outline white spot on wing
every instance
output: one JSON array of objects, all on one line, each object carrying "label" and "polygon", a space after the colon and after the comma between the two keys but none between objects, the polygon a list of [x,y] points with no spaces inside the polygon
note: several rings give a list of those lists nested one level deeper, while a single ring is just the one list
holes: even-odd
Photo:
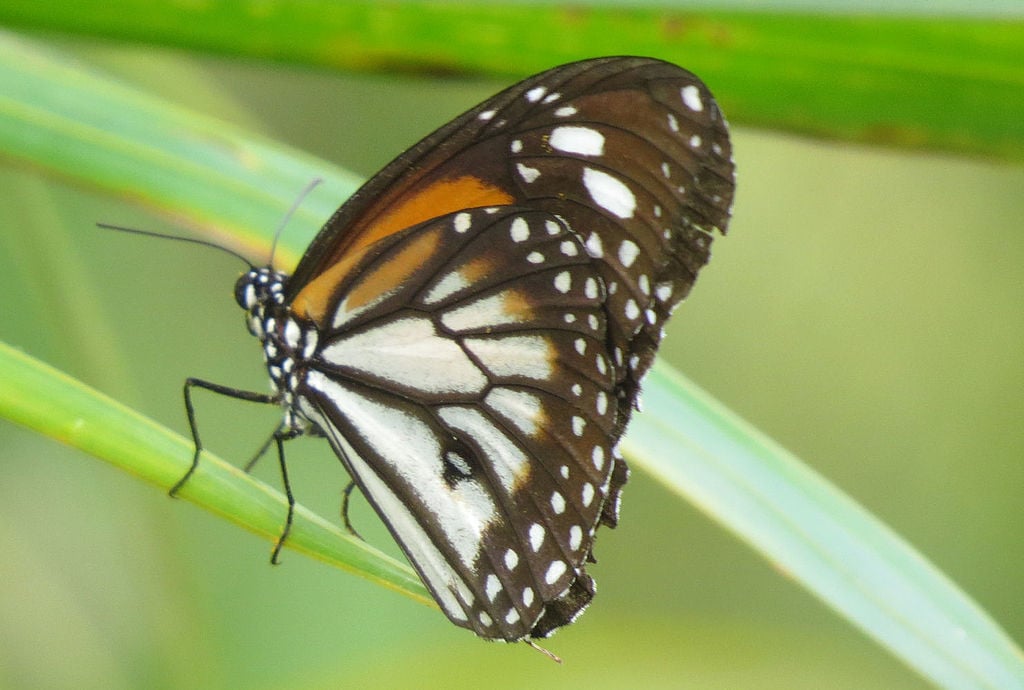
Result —
[{"label": "white spot on wing", "polygon": [[587,167],[583,172],[582,180],[584,185],[594,202],[599,206],[620,218],[632,218],[636,207],[636,199],[634,194],[621,180],[602,171]]},{"label": "white spot on wing", "polygon": [[392,382],[401,387],[405,387],[425,393],[463,393],[480,392],[486,388],[487,379],[456,342],[438,334],[430,318],[415,316],[386,321],[364,331],[340,338],[323,349],[324,356],[327,360],[340,363],[347,369]]},{"label": "white spot on wing", "polygon": [[482,112],[478,115],[478,119],[482,121],[487,121],[491,120],[494,116],[496,114],[494,110],[488,110]]},{"label": "white spot on wing", "polygon": [[534,523],[530,526],[528,535],[529,537],[531,547],[534,552],[538,552],[543,544],[546,532],[543,526],[537,523]]},{"label": "white spot on wing", "polygon": [[551,359],[552,349],[546,339],[539,335],[505,335],[500,337],[484,338],[465,338],[464,345],[493,376],[502,377],[524,377],[542,381],[550,379],[553,374]]},{"label": "white spot on wing", "polygon": [[627,268],[632,266],[639,254],[639,248],[637,244],[630,240],[624,240],[620,245],[618,252],[618,257],[623,266]]},{"label": "white spot on wing", "polygon": [[568,293],[571,288],[571,274],[567,271],[563,271],[557,274],[553,282],[554,288],[563,294]]},{"label": "white spot on wing", "polygon": [[450,296],[468,287],[469,284],[458,271],[453,271],[446,274],[439,280],[435,284],[426,294],[423,298],[424,302],[429,305],[436,304],[444,300]]},{"label": "white spot on wing", "polygon": [[697,112],[703,111],[704,105],[698,88],[693,85],[687,85],[681,89],[681,96],[684,104],[691,110]]},{"label": "white spot on wing", "polygon": [[572,550],[575,551],[579,549],[582,543],[583,534],[582,529],[579,525],[573,525],[569,531],[569,545]]},{"label": "white spot on wing", "polygon": [[502,589],[500,581],[493,572],[486,577],[485,592],[489,601],[493,602]]},{"label": "white spot on wing", "polygon": [[582,437],[585,426],[585,421],[582,417],[578,416],[573,416],[571,422],[574,435],[578,437]]},{"label": "white spot on wing", "polygon": [[535,103],[541,99],[547,92],[547,88],[543,86],[538,86],[531,89],[525,93],[525,98],[530,102]]},{"label": "white spot on wing", "polygon": [[588,482],[583,485],[581,495],[582,503],[584,507],[588,507],[593,501],[595,494],[594,485]]},{"label": "white spot on wing", "polygon": [[537,436],[540,427],[539,423],[544,420],[541,400],[532,393],[524,390],[504,387],[495,387],[486,395],[485,402],[491,410],[501,415],[523,433],[530,436]]},{"label": "white spot on wing", "polygon": [[552,131],[549,138],[549,143],[552,148],[567,153],[590,156],[600,156],[604,154],[605,137],[599,132],[589,127],[577,126],[559,126]]},{"label": "white spot on wing", "polygon": [[601,258],[603,255],[603,248],[601,239],[599,235],[593,232],[592,232],[586,240],[585,245],[589,255],[594,258]]},{"label": "white spot on wing", "polygon": [[465,303],[442,314],[441,319],[442,324],[447,328],[457,332],[466,332],[491,328],[496,325],[515,324],[522,322],[522,315],[519,311],[519,299],[515,292],[502,292]]},{"label": "white spot on wing", "polygon": [[520,163],[516,166],[518,172],[525,182],[531,183],[540,177],[540,169],[530,167]]},{"label": "white spot on wing", "polygon": [[554,111],[554,115],[558,117],[568,117],[573,115],[577,113],[577,109],[573,106],[563,106],[558,108]]},{"label": "white spot on wing", "polygon": [[526,241],[530,236],[530,231],[528,223],[521,217],[515,217],[510,225],[510,235],[513,240],[518,243]]},{"label": "white spot on wing", "polygon": [[567,571],[567,566],[565,562],[561,561],[553,561],[550,565],[545,574],[545,582],[550,585],[552,585]]},{"label": "white spot on wing", "polygon": [[469,213],[461,212],[454,217],[453,226],[455,231],[461,234],[469,230],[471,226],[471,217]]},{"label": "white spot on wing", "polygon": [[517,566],[519,561],[518,554],[514,551],[512,549],[508,549],[504,556],[504,560],[506,567],[510,570],[514,570]]}]

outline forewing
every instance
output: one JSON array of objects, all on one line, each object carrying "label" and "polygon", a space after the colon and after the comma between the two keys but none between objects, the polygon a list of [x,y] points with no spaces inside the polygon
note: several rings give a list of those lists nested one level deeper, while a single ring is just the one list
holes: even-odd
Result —
[{"label": "forewing", "polygon": [[708,257],[713,231],[725,232],[733,193],[733,167],[726,123],[709,91],[696,76],[672,64],[645,58],[619,57],[588,60],[558,67],[512,86],[433,133],[382,170],[337,211],[315,240],[290,283],[296,302],[311,305],[310,317],[328,313],[323,285],[337,285],[331,273],[419,222],[473,207],[517,205],[546,211],[562,219],[598,263],[598,271],[608,291],[608,351],[615,364],[619,431],[625,427],[641,381],[653,358],[667,316],[688,291]]}]

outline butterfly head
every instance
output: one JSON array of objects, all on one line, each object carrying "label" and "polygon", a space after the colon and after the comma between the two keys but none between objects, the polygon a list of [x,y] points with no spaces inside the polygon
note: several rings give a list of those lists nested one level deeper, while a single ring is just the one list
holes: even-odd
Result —
[{"label": "butterfly head", "polygon": [[270,385],[285,412],[282,428],[295,435],[306,433],[312,424],[296,404],[296,392],[301,384],[310,360],[316,353],[319,341],[317,328],[308,322],[296,320],[285,301],[284,289],[288,276],[269,267],[251,269],[239,278],[235,287],[236,302],[247,312],[247,324],[250,331],[262,344],[264,357],[270,377]]},{"label": "butterfly head", "polygon": [[266,322],[272,307],[278,307],[284,304],[284,286],[287,275],[268,267],[250,269],[237,280],[235,287],[235,297],[237,302],[247,313],[247,324],[251,333],[262,340],[266,338]]}]

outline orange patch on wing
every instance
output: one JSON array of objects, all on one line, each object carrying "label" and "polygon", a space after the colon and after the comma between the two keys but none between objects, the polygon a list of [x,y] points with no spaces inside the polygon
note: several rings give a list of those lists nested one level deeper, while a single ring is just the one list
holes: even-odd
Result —
[{"label": "orange patch on wing", "polygon": [[472,284],[489,275],[496,268],[496,262],[487,257],[479,257],[464,264],[457,269],[459,275],[467,284]]},{"label": "orange patch on wing", "polygon": [[[409,279],[438,248],[441,237],[441,228],[436,228],[431,231],[417,234],[400,248],[392,257],[361,277],[346,296],[345,307],[352,310],[365,306]],[[367,252],[365,247],[349,254],[311,282],[297,294],[293,302],[293,312],[322,326],[326,325],[327,308],[335,294],[338,286]]]},{"label": "orange patch on wing", "polygon": [[515,199],[506,191],[472,176],[468,175],[453,179],[440,180],[415,193],[409,195],[398,204],[378,216],[359,236],[350,251],[355,251],[370,245],[378,240],[432,218],[474,207],[511,204]]},{"label": "orange patch on wing", "polygon": [[[337,287],[365,255],[369,248],[379,240],[433,218],[470,208],[497,205],[506,205],[514,201],[513,197],[503,189],[468,175],[457,178],[441,180],[405,197],[400,203],[382,213],[358,233],[354,241],[334,263],[306,285],[293,300],[293,312],[322,325],[326,317],[326,312]],[[378,295],[409,277],[436,246],[440,236],[437,232],[425,234],[412,241],[409,247],[403,249],[385,266],[377,269],[375,274],[364,279],[347,298],[346,305],[354,309],[369,303]],[[483,265],[474,268],[485,269]]]},{"label": "orange patch on wing", "polygon": [[[502,307],[506,314],[513,315],[519,320],[523,322],[529,321],[534,315],[532,307],[528,297],[524,294],[516,291],[509,291],[502,294]],[[554,354],[553,351],[549,352],[548,360],[550,361]]]}]

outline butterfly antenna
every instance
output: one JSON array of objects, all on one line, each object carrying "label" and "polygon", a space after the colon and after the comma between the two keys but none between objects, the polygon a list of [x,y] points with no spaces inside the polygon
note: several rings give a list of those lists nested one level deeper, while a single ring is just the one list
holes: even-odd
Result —
[{"label": "butterfly antenna", "polygon": [[315,187],[322,183],[322,178],[316,177],[311,180],[302,190],[287,211],[275,232],[271,247],[268,265],[272,267],[274,264],[274,259],[279,239],[285,228],[298,209]]},{"label": "butterfly antenna", "polygon": [[161,239],[172,240],[194,244],[219,250],[237,258],[246,264],[249,268],[253,268],[253,264],[243,255],[227,247],[203,239],[190,237],[166,234],[104,223],[99,222],[95,225],[100,228],[117,231],[125,233]]}]

